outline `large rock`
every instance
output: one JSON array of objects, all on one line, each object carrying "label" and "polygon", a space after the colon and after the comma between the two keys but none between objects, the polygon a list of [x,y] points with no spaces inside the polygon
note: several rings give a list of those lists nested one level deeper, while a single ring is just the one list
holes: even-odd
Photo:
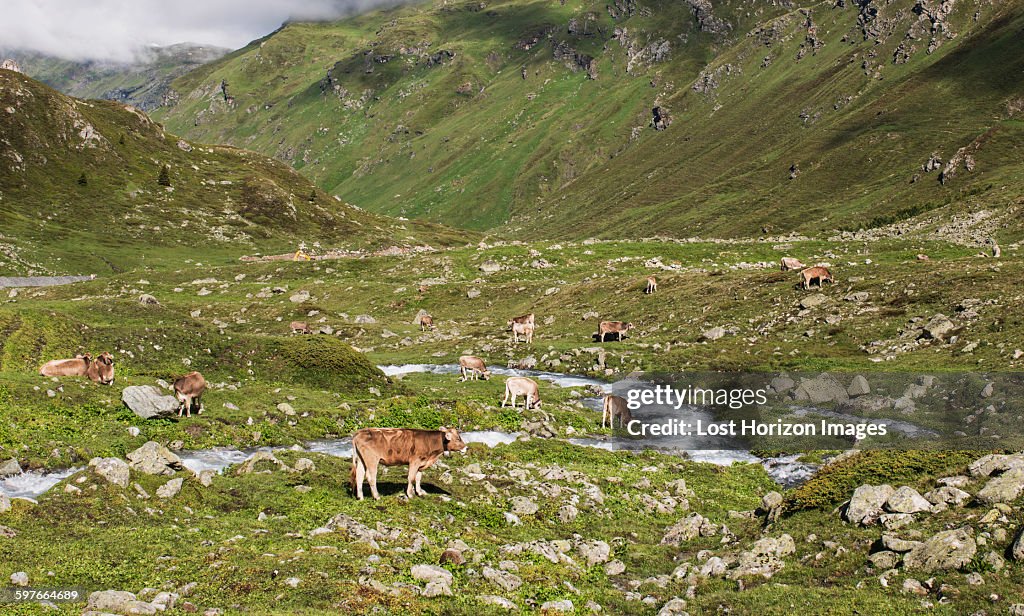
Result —
[{"label": "large rock", "polygon": [[163,485],[157,488],[156,493],[157,496],[162,499],[170,499],[177,495],[180,491],[184,480],[181,478],[176,478],[170,480]]},{"label": "large rock", "polygon": [[907,552],[904,557],[904,567],[909,571],[920,571],[926,573],[948,570],[957,570],[971,562],[977,550],[977,545],[968,527],[941,532]]},{"label": "large rock", "polygon": [[567,599],[555,600],[545,602],[541,606],[541,613],[552,612],[561,612],[570,613],[575,611],[575,607],[572,601]]},{"label": "large rock", "polygon": [[510,572],[500,570],[489,567],[484,567],[483,572],[483,577],[490,582],[509,592],[513,592],[519,588],[522,584],[522,580],[516,575]]},{"label": "large rock", "polygon": [[494,273],[502,270],[502,268],[500,264],[495,261],[491,260],[486,260],[479,265],[479,270],[485,273]]},{"label": "large rock", "polygon": [[89,466],[96,474],[110,483],[124,488],[128,487],[130,474],[129,465],[124,461],[118,458],[103,458],[97,457],[90,460]]},{"label": "large rock", "polygon": [[970,494],[956,487],[946,485],[930,491],[924,494],[924,498],[935,505],[942,503],[947,505],[960,506],[972,499]]},{"label": "large rock", "polygon": [[931,503],[914,489],[908,486],[901,486],[888,498],[885,504],[885,509],[894,513],[905,513],[910,514],[927,511],[931,511]]},{"label": "large rock", "polygon": [[588,541],[579,543],[576,547],[576,551],[589,567],[609,561],[611,553],[611,549],[608,543],[601,541]]},{"label": "large rock", "polygon": [[866,378],[862,375],[858,375],[853,378],[851,384],[847,387],[847,392],[850,397],[855,397],[870,394],[871,390],[870,386]]},{"label": "large rock", "polygon": [[990,479],[986,485],[977,493],[976,497],[983,502],[991,504],[1000,503],[1009,503],[1018,499],[1024,492],[1024,468],[1011,468],[995,478]]},{"label": "large rock", "polygon": [[878,486],[862,485],[855,490],[845,512],[845,516],[848,521],[857,524],[868,525],[874,523],[882,512],[885,504],[895,491],[893,487],[887,484]]},{"label": "large rock", "polygon": [[426,583],[430,583],[434,582],[443,584],[450,587],[454,579],[452,574],[448,571],[440,566],[428,564],[417,564],[412,567],[411,572],[412,577],[418,581]]},{"label": "large rock", "polygon": [[146,385],[142,386],[129,386],[124,388],[121,398],[124,404],[138,416],[145,419],[164,418],[175,416],[179,408],[179,402],[174,396],[166,395],[156,386]]},{"label": "large rock", "polygon": [[850,398],[846,388],[830,374],[824,373],[812,379],[803,379],[792,394],[796,401],[807,401],[814,404],[834,402],[844,402]]},{"label": "large rock", "polygon": [[968,468],[969,472],[972,476],[989,476],[996,472],[1000,472],[1015,468],[1024,468],[1024,455],[1020,454],[989,454],[978,459],[971,463]]},{"label": "large rock", "polygon": [[153,441],[148,441],[144,445],[127,455],[129,466],[136,471],[152,475],[172,475],[183,469],[181,459],[167,448]]},{"label": "large rock", "polygon": [[689,616],[689,614],[686,610],[687,603],[683,598],[675,597],[664,604],[659,611],[657,616]]},{"label": "large rock", "polygon": [[282,470],[289,471],[289,467],[283,462],[274,456],[272,452],[268,451],[256,451],[240,465],[236,471],[236,475],[250,474],[256,471],[257,467],[260,463],[271,464]]},{"label": "large rock", "polygon": [[943,340],[952,332],[956,329],[956,325],[946,316],[940,313],[933,316],[924,327],[922,332],[921,337],[927,339]]},{"label": "large rock", "polygon": [[87,610],[124,615],[143,615],[154,614],[158,611],[152,604],[137,600],[136,594],[124,591],[107,590],[94,592],[89,595],[87,606]]},{"label": "large rock", "polygon": [[20,475],[23,471],[16,459],[12,458],[0,463],[0,478],[3,478],[15,475]]}]

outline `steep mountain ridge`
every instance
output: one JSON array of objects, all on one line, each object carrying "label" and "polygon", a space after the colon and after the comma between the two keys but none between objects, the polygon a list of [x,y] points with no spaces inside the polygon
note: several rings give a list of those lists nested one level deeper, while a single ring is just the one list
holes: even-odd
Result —
[{"label": "steep mountain ridge", "polygon": [[10,58],[17,62],[23,72],[59,91],[72,97],[114,100],[149,111],[166,103],[171,81],[193,69],[224,56],[230,49],[187,43],[167,46],[153,46],[141,51],[137,59],[129,62],[118,62],[87,60],[81,61],[69,60],[40,53],[16,50],[0,52],[0,57]]},{"label": "steep mountain ridge", "polygon": [[67,97],[20,73],[0,69],[0,273],[97,273],[190,260],[232,260],[249,253],[294,251],[301,243],[317,248],[365,249],[465,241],[467,235],[429,224],[403,223],[362,211],[329,197],[287,166],[254,153],[230,147],[200,145],[177,138],[136,108],[109,101],[84,101]]},{"label": "steep mountain ridge", "polygon": [[755,0],[665,2],[559,3],[508,0],[494,3],[428,3],[377,11],[334,23],[295,23],[174,81],[178,105],[156,112],[172,129],[194,137],[252,148],[286,161],[328,191],[373,211],[425,218],[476,229],[504,228],[536,237],[683,235],[748,235],[768,230],[816,233],[870,226],[967,200],[969,209],[1014,202],[1021,194],[1019,155],[1021,82],[1023,3],[913,0],[795,3]]}]

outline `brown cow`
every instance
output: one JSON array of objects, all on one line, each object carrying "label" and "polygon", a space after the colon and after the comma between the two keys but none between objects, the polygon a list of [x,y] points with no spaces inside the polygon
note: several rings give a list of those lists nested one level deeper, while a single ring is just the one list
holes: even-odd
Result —
[{"label": "brown cow", "polygon": [[620,428],[624,427],[633,420],[626,400],[622,397],[608,394],[604,397],[602,421],[602,427],[603,429],[607,418],[609,427],[614,428],[615,418],[619,418]]},{"label": "brown cow", "polygon": [[657,282],[655,276],[648,276],[646,286],[644,293],[649,294],[654,293],[657,289]]},{"label": "brown cow", "polygon": [[92,381],[106,385],[112,385],[114,382],[114,359],[110,352],[103,352],[90,363],[87,371],[87,375]]},{"label": "brown cow", "polygon": [[114,379],[113,357],[109,352],[105,352],[93,359],[90,354],[77,355],[72,359],[51,360],[40,368],[40,374],[44,376],[86,376],[94,382],[106,385],[113,385]]},{"label": "brown cow", "polygon": [[515,343],[519,343],[519,336],[523,336],[527,344],[532,344],[532,340],[535,329],[534,325],[529,323],[513,323],[512,328],[513,338]]},{"label": "brown cow", "polygon": [[521,316],[512,316],[506,324],[510,327],[516,323],[527,323],[531,325],[537,324],[534,321],[534,313],[530,312],[529,314],[524,314]]},{"label": "brown cow", "polygon": [[539,394],[539,386],[534,380],[524,377],[509,377],[505,383],[505,396],[500,406],[505,407],[511,396],[511,405],[514,409],[516,405],[516,398],[519,394],[524,396],[524,409],[535,408],[541,408],[542,403]]},{"label": "brown cow", "polygon": [[800,273],[802,279],[801,284],[802,288],[806,290],[810,289],[811,282],[817,279],[819,291],[824,281],[828,281],[832,284],[835,284],[832,274],[827,268],[820,266],[815,266],[803,270]]},{"label": "brown cow", "polygon": [[467,448],[456,429],[423,430],[394,428],[367,428],[357,431],[352,438],[353,451],[350,484],[358,500],[364,500],[362,488],[364,479],[368,480],[372,497],[376,500],[380,498],[376,483],[378,465],[382,464],[386,466],[407,464],[409,468],[406,494],[410,499],[417,495],[426,495],[421,486],[422,471],[433,465],[442,454],[449,451],[461,451]]},{"label": "brown cow", "polygon": [[618,334],[618,339],[621,341],[625,333],[634,327],[632,323],[624,323],[620,321],[602,321],[599,325],[599,329],[598,333],[600,337],[601,342],[604,342],[607,334],[614,333]]},{"label": "brown cow", "polygon": [[191,417],[191,411],[193,406],[197,407],[197,414],[201,414],[203,410],[201,399],[207,387],[207,383],[201,372],[194,371],[174,381],[173,388],[175,396],[180,402],[178,417],[181,417],[183,411],[186,413],[186,417]]},{"label": "brown cow", "polygon": [[423,331],[428,328],[433,329],[434,323],[433,319],[431,315],[424,315],[419,318],[420,323],[421,331]]},{"label": "brown cow", "polygon": [[312,332],[310,328],[306,322],[298,321],[294,321],[290,323],[291,334],[311,334]]},{"label": "brown cow", "polygon": [[487,368],[483,360],[476,356],[467,355],[460,356],[458,361],[462,375],[462,380],[465,381],[471,377],[475,381],[479,376],[486,380],[490,379],[491,373]]},{"label": "brown cow", "polygon": [[805,268],[806,266],[796,258],[786,257],[781,258],[781,271],[799,270]]},{"label": "brown cow", "polygon": [[91,355],[87,353],[78,355],[73,359],[64,359],[52,360],[44,364],[40,369],[40,374],[44,376],[87,376],[87,372],[92,359]]}]

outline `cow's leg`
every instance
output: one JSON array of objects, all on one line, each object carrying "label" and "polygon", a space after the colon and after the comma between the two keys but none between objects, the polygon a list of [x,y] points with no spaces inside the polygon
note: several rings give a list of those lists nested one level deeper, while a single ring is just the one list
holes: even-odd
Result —
[{"label": "cow's leg", "polygon": [[366,468],[361,458],[357,452],[352,452],[355,458],[356,474],[356,496],[358,500],[363,500],[363,484],[366,474]]},{"label": "cow's leg", "polygon": [[419,466],[415,461],[410,461],[406,493],[408,498],[412,499],[416,495],[415,488],[416,477],[419,470]]},{"label": "cow's leg", "polygon": [[378,464],[379,460],[365,461],[366,467],[367,477],[372,497],[376,500],[381,499],[377,488],[377,478]]},{"label": "cow's leg", "polygon": [[600,339],[602,343],[606,341],[605,340],[606,332],[599,332],[600,334]]},{"label": "cow's leg", "polygon": [[416,493],[420,496],[425,496],[426,494],[424,490],[422,489],[421,485],[422,475],[422,471],[417,471],[415,481],[415,489]]},{"label": "cow's leg", "polygon": [[602,410],[602,426],[600,427],[604,428],[606,423],[606,419],[607,419],[609,412],[609,408],[607,403],[605,403]]},{"label": "cow's leg", "polygon": [[505,395],[502,402],[501,407],[504,408],[509,399],[510,391],[506,386]]}]

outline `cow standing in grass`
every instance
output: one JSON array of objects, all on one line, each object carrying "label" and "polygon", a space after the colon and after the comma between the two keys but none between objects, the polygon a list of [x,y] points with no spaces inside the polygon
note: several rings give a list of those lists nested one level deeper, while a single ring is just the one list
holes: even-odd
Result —
[{"label": "cow standing in grass", "polygon": [[386,466],[407,464],[409,468],[406,492],[407,497],[411,499],[416,495],[422,496],[426,494],[421,487],[422,471],[433,465],[445,452],[466,450],[466,445],[456,429],[423,430],[392,428],[366,428],[356,432],[352,438],[352,465],[350,475],[350,484],[358,500],[363,500],[363,479],[368,480],[372,497],[376,500],[380,498],[376,483],[378,466],[382,464]]},{"label": "cow standing in grass", "polygon": [[194,371],[174,381],[173,386],[174,393],[180,404],[179,407],[178,417],[181,417],[183,412],[190,418],[193,407],[197,408],[197,414],[201,414],[203,410],[201,399],[207,387],[207,383],[202,374],[197,371]]},{"label": "cow standing in grass", "polygon": [[626,333],[634,327],[632,323],[624,323],[620,321],[602,321],[599,325],[599,329],[598,333],[601,342],[605,342],[607,334],[617,334],[618,339],[621,341]]},{"label": "cow standing in grass", "polygon": [[622,397],[609,394],[604,396],[602,416],[602,428],[604,428],[606,420],[608,421],[608,426],[614,429],[615,419],[619,419],[620,428],[624,427],[630,423],[633,419],[626,400]]},{"label": "cow standing in grass", "polygon": [[804,290],[809,290],[816,279],[819,291],[826,280],[831,284],[835,284],[834,279],[831,273],[827,268],[820,266],[814,266],[806,269],[800,272],[801,276],[801,285]]},{"label": "cow standing in grass", "polygon": [[514,409],[516,405],[516,397],[520,395],[524,396],[524,409],[537,408],[541,408],[541,400],[539,396],[539,387],[535,380],[524,377],[509,377],[505,383],[505,395],[500,407],[503,407],[511,400],[511,405]]},{"label": "cow standing in grass", "polygon": [[655,276],[648,276],[644,293],[646,294],[650,294],[654,293],[657,289],[657,282]]}]

